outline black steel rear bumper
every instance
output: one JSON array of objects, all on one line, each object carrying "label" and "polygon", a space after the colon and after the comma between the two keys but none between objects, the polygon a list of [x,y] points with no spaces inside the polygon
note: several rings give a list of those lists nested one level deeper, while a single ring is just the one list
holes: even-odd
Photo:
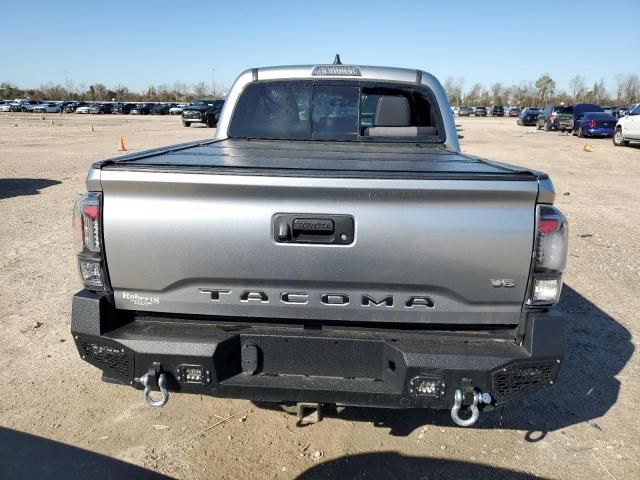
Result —
[{"label": "black steel rear bumper", "polygon": [[[333,327],[309,330],[300,326],[235,324],[221,320],[184,319],[135,316],[132,312],[117,311],[107,299],[84,290],[74,296],[71,330],[82,358],[103,371],[103,378],[108,381],[139,386],[133,379],[143,376],[156,361],[168,378],[169,390],[260,401],[328,403],[346,405],[403,408],[452,408],[454,391],[464,384],[493,396],[493,407],[554,384],[565,350],[563,318],[555,311],[528,314],[523,344],[490,335],[438,332],[388,331]],[[430,394],[415,392],[416,379],[432,382],[439,387]],[[188,382],[184,374],[189,367],[204,373],[200,379]]]}]

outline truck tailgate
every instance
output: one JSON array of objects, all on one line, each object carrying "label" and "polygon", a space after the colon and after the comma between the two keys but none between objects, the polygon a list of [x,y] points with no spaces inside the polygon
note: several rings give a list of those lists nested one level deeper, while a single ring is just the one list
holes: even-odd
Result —
[{"label": "truck tailgate", "polygon": [[[104,239],[108,272],[117,308],[159,312],[305,321],[358,321],[445,324],[517,324],[527,285],[533,247],[537,177],[462,155],[438,154],[419,148],[372,146],[334,146],[332,155],[318,145],[269,146],[255,141],[248,148],[208,145],[122,161],[102,169]],[[277,214],[291,214],[292,218],[345,216],[353,220],[353,238],[342,244],[277,243],[275,229]],[[323,173],[300,173],[300,168],[324,168]],[[354,164],[362,174],[353,176]]]}]

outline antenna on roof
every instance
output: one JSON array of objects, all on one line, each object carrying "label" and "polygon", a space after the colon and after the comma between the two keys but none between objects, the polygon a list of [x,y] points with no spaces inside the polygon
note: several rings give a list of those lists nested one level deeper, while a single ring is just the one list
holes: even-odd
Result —
[{"label": "antenna on roof", "polygon": [[333,63],[335,65],[342,65],[341,59],[339,54],[336,54]]}]

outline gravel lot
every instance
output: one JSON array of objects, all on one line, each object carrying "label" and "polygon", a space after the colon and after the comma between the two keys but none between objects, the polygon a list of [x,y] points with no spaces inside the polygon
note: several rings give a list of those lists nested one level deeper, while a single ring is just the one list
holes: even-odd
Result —
[{"label": "gravel lot", "polygon": [[[561,305],[567,319],[568,353],[558,385],[499,411],[484,415],[473,429],[455,428],[446,413],[349,409],[316,425],[299,429],[286,413],[257,407],[250,402],[175,394],[164,409],[146,408],[139,390],[101,383],[99,371],[80,360],[69,333],[71,297],[80,287],[71,250],[71,208],[76,196],[84,191],[84,178],[91,162],[116,155],[118,137],[122,135],[130,152],[214,135],[211,129],[182,127],[177,117],[49,115],[44,121],[31,114],[0,115],[0,366],[0,446],[0,478],[155,477],[154,472],[180,478],[397,478],[416,479],[457,478],[640,478],[640,385],[635,345],[639,332],[640,289],[640,148],[614,148],[610,140],[579,139],[554,132],[536,132],[534,127],[517,127],[514,119],[477,118],[455,119],[463,132],[463,151],[545,171],[552,176],[558,193],[557,202],[571,220],[569,265]],[[582,150],[588,143],[594,152]]]}]

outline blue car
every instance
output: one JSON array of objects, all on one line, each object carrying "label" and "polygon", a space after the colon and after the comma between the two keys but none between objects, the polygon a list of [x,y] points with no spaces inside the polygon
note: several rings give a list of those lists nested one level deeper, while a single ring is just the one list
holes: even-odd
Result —
[{"label": "blue car", "polygon": [[576,121],[576,127],[574,131],[580,138],[585,137],[601,136],[602,137],[613,137],[614,131],[618,119],[611,114],[602,112],[589,112],[581,115],[579,117]]}]

